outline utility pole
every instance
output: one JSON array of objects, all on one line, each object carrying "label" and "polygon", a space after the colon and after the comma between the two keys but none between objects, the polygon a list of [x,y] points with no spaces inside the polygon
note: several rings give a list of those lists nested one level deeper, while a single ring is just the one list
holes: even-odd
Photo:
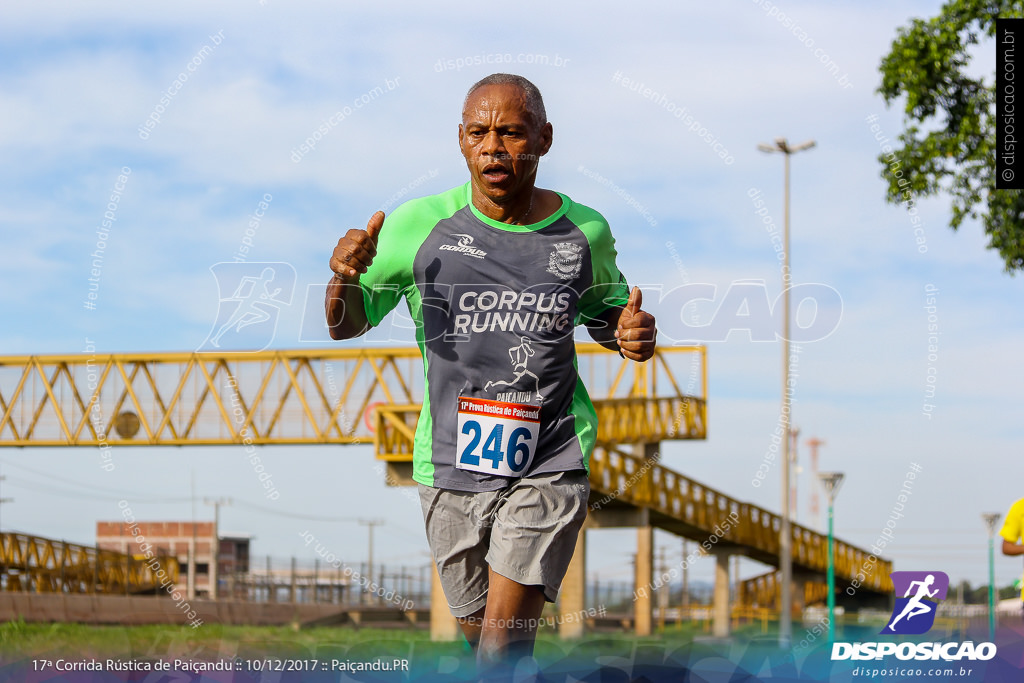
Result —
[{"label": "utility pole", "polygon": [[368,527],[368,556],[367,577],[372,583],[374,570],[373,563],[373,551],[374,527],[382,525],[386,522],[381,519],[363,519],[361,518],[356,521],[360,524]]},{"label": "utility pole", "polygon": [[[0,497],[0,509],[2,509],[3,504],[9,503],[14,501],[14,498],[4,497]],[[0,476],[0,483],[7,478],[4,476]],[[63,572],[64,563],[62,561],[62,574]],[[63,586],[64,581],[62,576],[61,582]],[[2,531],[2,526],[0,526],[0,531]],[[0,568],[5,568],[1,564]]]},{"label": "utility pole", "polygon": [[[4,497],[0,497],[0,509],[2,509],[2,504],[14,502],[14,498]],[[6,479],[6,476],[0,476],[0,483]],[[2,529],[2,525],[0,525],[0,529]]]},{"label": "utility pole", "polygon": [[192,468],[190,478],[191,482],[190,489],[192,519],[191,522],[192,538],[189,546],[188,569],[188,583],[187,591],[189,600],[194,600],[196,596],[196,559],[197,535],[196,486],[195,468]]},{"label": "utility pole", "polygon": [[[826,441],[813,437],[805,441],[810,450],[811,472],[812,478],[818,478],[818,451],[819,447],[825,445]],[[820,512],[818,492],[816,487],[812,487],[810,506],[810,510],[811,524],[818,528],[821,528]]]},{"label": "utility pole", "polygon": [[210,587],[210,600],[216,600],[218,596],[218,583],[220,550],[219,541],[219,510],[221,505],[231,505],[233,500],[229,497],[223,498],[204,498],[204,504],[213,505],[215,509],[215,517],[213,533],[212,556],[209,567]]},{"label": "utility pole", "polygon": [[781,152],[784,156],[784,209],[783,282],[782,389],[780,420],[784,425],[781,483],[782,497],[779,539],[780,573],[780,603],[779,646],[784,650],[790,650],[792,637],[792,536],[790,518],[790,426],[792,422],[790,392],[790,291],[792,284],[790,261],[790,155],[814,147],[816,143],[812,140],[791,147],[785,138],[776,138],[774,146],[759,143],[758,150],[768,153]]}]

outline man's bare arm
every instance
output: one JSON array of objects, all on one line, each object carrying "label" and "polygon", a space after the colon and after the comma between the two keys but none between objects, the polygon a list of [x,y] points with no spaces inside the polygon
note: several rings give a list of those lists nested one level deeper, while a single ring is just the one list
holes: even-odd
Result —
[{"label": "man's bare arm", "polygon": [[1003,540],[1001,549],[1003,554],[1011,556],[1024,554],[1024,545],[1013,543],[1004,539]]},{"label": "man's bare arm", "polygon": [[621,353],[624,358],[640,362],[646,361],[653,356],[656,346],[656,322],[654,316],[641,309],[642,301],[641,290],[635,286],[631,292],[626,306],[609,308],[604,315],[588,323],[588,331],[593,339],[607,349]]},{"label": "man's bare arm", "polygon": [[329,282],[326,289],[325,308],[329,334],[332,339],[339,340],[354,338],[362,335],[370,329],[365,310],[362,292],[357,280],[351,281],[345,281],[336,274]]},{"label": "man's bare arm", "polygon": [[371,326],[367,318],[359,277],[366,272],[375,255],[378,238],[384,222],[384,213],[379,211],[370,218],[366,230],[351,229],[339,241],[328,264],[335,274],[328,284],[325,301],[325,312],[330,337],[335,340],[355,338],[367,332]]},{"label": "man's bare arm", "polygon": [[618,320],[625,307],[619,306],[615,306],[607,310],[602,316],[590,320],[587,324],[587,328],[588,332],[595,342],[607,349],[614,352],[619,352],[619,347],[618,342],[615,336]]}]

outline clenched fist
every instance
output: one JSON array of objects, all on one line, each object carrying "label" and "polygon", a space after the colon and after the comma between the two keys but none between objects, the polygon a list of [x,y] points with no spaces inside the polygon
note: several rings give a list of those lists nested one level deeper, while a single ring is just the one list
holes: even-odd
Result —
[{"label": "clenched fist", "polygon": [[365,273],[375,257],[378,238],[384,223],[385,215],[383,211],[377,211],[368,222],[366,230],[352,229],[348,230],[345,236],[340,239],[332,254],[329,264],[331,270],[343,279],[356,279],[359,274]]}]

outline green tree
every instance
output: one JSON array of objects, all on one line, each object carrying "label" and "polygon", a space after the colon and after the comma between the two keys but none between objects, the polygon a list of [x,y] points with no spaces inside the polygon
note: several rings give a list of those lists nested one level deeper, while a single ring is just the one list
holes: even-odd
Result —
[{"label": "green tree", "polygon": [[[971,77],[967,72],[973,47],[983,38],[995,39],[996,18],[1024,17],[1024,0],[951,0],[931,19],[913,19],[908,26],[901,27],[889,53],[883,59],[880,66],[882,81],[878,91],[889,105],[904,96],[904,130],[897,139],[902,146],[878,157],[883,166],[882,177],[888,182],[886,201],[896,204],[905,203],[909,209],[918,198],[949,193],[952,199],[951,229],[957,230],[966,218],[980,219],[989,240],[989,248],[996,249],[1004,259],[1006,273],[1024,270],[1024,192],[995,189],[995,74],[988,79]],[[995,43],[990,40],[987,48],[995,50]],[[1024,130],[1024,117],[1019,129]]]},{"label": "green tree", "polygon": [[[988,583],[981,583],[974,588],[967,580],[962,580],[959,585],[963,587],[963,596],[965,604],[987,604],[988,600]],[[1019,597],[1021,593],[1015,582],[1001,587],[997,587],[998,599],[1003,599]],[[945,602],[949,603],[957,600],[958,592],[958,586],[950,584]]]}]

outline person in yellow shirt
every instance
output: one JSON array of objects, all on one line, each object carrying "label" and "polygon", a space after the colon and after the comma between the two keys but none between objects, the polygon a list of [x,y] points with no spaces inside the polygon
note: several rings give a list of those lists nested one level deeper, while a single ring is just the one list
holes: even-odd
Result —
[{"label": "person in yellow shirt", "polygon": [[[1002,554],[1009,556],[1015,556],[1024,555],[1024,545],[1021,541],[1024,534],[1024,498],[1015,502],[1008,511],[1000,535],[1003,539],[1002,546]],[[1022,600],[1024,600],[1024,592],[1022,592]],[[1024,602],[1021,607],[1024,608]]]}]

